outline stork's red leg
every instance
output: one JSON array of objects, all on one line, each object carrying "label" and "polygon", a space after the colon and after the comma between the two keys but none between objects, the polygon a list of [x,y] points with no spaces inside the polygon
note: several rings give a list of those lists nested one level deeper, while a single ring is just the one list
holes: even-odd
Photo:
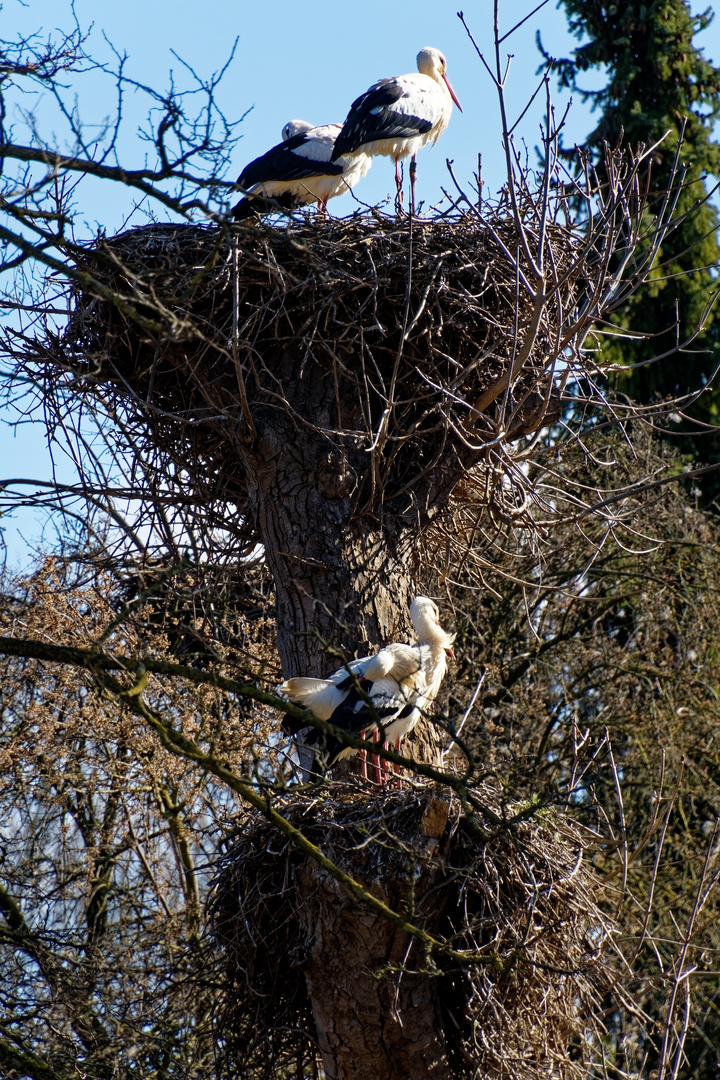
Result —
[{"label": "stork's red leg", "polygon": [[397,193],[396,200],[397,209],[399,210],[402,206],[402,179],[400,171],[400,162],[399,158],[395,158],[395,176]]},{"label": "stork's red leg", "polygon": [[[400,766],[395,762],[392,763],[394,776],[398,790],[401,790],[403,786],[402,779],[402,771]],[[400,737],[395,741],[394,748],[396,753],[399,753],[400,749]]]},{"label": "stork's red leg", "polygon": [[415,188],[417,167],[416,164],[416,155],[413,155],[411,159],[409,170],[410,176],[411,198],[411,214],[415,215]]},{"label": "stork's red leg", "polygon": [[[374,778],[375,783],[379,786],[382,786],[381,767],[381,762],[379,756],[376,754],[371,754],[372,759]],[[375,742],[379,741],[380,736],[378,730],[374,729],[372,733],[372,741]]]},{"label": "stork's red leg", "polygon": [[365,750],[361,749],[358,753],[360,764],[360,772],[361,778],[365,781],[367,781],[367,755]]}]

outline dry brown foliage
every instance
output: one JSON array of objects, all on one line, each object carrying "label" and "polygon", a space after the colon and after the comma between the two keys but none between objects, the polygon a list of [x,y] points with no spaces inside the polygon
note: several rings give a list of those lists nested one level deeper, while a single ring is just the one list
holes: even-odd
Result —
[{"label": "dry brown foliage", "polygon": [[[662,1065],[664,1076],[712,1077],[720,1028],[717,975],[720,957],[718,809],[720,805],[719,708],[717,611],[720,598],[720,535],[715,517],[698,509],[692,496],[678,484],[630,495],[633,479],[640,471],[663,475],[681,465],[664,442],[648,439],[633,429],[632,444],[602,431],[589,437],[587,457],[563,441],[536,459],[540,476],[545,466],[553,484],[579,496],[600,499],[619,485],[629,494],[600,517],[587,516],[539,538],[535,546],[521,543],[511,526],[484,521],[475,533],[477,555],[496,591],[477,594],[445,582],[455,604],[459,662],[449,691],[448,714],[462,716],[482,670],[486,676],[462,733],[481,768],[501,779],[508,792],[566,805],[573,820],[581,825],[593,866],[612,889],[607,898],[619,925],[618,945],[627,962],[618,968],[620,982],[635,1003],[632,1008],[608,995],[603,1006],[612,1017],[603,1066],[608,1075],[650,1076]],[[466,567],[456,580],[473,585],[477,575]]]},{"label": "dry brown foliage", "polygon": [[[139,1067],[146,1076],[161,1068],[165,1075],[206,1078],[213,1070],[213,966],[202,942],[202,905],[218,835],[237,811],[233,794],[160,745],[156,737],[89,673],[63,665],[4,657],[0,661],[0,818],[2,822],[0,963],[3,1012],[0,1069],[6,1076],[24,1075],[15,1053],[37,1054],[59,1076],[131,1076]],[[62,560],[50,558],[25,580],[6,581],[0,609],[0,634],[148,657],[168,657],[174,642],[203,641],[204,619],[178,618],[181,574],[174,577],[174,602],[164,608],[156,594],[143,605],[128,608],[128,582],[119,583],[106,572],[79,581]],[[151,675],[144,693],[181,731],[212,746],[240,773],[252,773],[261,755],[271,757],[265,720],[211,687]],[[244,664],[265,650],[261,611],[246,624]],[[193,597],[199,574],[184,574],[185,600]],[[242,607],[235,607],[235,630],[243,621]],[[132,687],[137,675],[129,670],[124,681]],[[31,1075],[42,1066],[27,1060]]]},{"label": "dry brown foliage", "polygon": [[[12,582],[12,599],[0,608],[0,634],[133,656],[162,659],[173,655],[203,668],[210,662],[231,678],[241,670],[243,678],[277,677],[277,660],[268,631],[272,609],[267,600],[263,609],[250,586],[264,575],[260,567],[247,567],[244,606],[242,582],[235,582],[231,618],[224,618],[217,576],[198,570],[177,570],[165,579],[158,568],[144,567],[122,581],[103,571],[77,581],[64,560],[50,557],[29,577]],[[106,694],[99,727],[92,675],[52,665],[3,657],[6,675],[3,681],[3,700],[11,714],[26,717],[18,737],[6,740],[7,765],[27,754],[41,753],[47,738],[53,746],[67,740],[70,757],[76,740],[95,736],[120,742],[131,736],[130,749],[142,758],[149,754],[148,770],[159,768],[162,775],[186,772],[186,766],[158,747],[157,760],[150,751],[155,744],[151,735]],[[230,753],[235,766],[243,772],[251,771],[276,722],[264,720],[241,701],[225,701],[215,687],[190,684],[153,674],[149,679],[146,695],[191,738],[209,739],[220,753]],[[60,780],[66,767],[62,757],[55,760],[53,782]],[[127,671],[128,685],[136,678],[134,671]]]}]

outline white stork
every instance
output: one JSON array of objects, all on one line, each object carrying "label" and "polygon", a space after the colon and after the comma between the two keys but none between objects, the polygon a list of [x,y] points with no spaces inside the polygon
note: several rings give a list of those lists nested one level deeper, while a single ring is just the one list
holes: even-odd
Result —
[{"label": "white stork", "polygon": [[372,162],[370,157],[364,153],[330,161],[336,138],[341,128],[336,124],[316,126],[301,120],[292,120],[282,128],[282,141],[245,167],[237,182],[237,187],[247,195],[233,209],[233,216],[240,221],[256,213],[271,213],[283,209],[290,211],[317,201],[319,211],[324,213],[328,199],[350,190],[368,171]]},{"label": "white stork", "polygon": [[[290,678],[276,688],[278,693],[295,704],[309,708],[319,718],[359,736],[378,738],[381,730],[384,745],[393,745],[397,753],[403,736],[413,729],[426,707],[434,700],[446,671],[448,656],[454,656],[452,646],[455,635],[447,634],[440,626],[437,606],[428,597],[419,596],[411,603],[410,612],[417,639],[415,644],[392,643],[371,656],[354,660],[325,679]],[[323,742],[328,766],[357,752],[354,748],[345,746],[337,739],[327,739],[318,733],[312,733],[309,742]],[[374,755],[375,779],[380,782],[379,760]],[[366,779],[365,756],[361,750],[361,774]],[[298,731],[297,721],[293,720],[285,729]]]},{"label": "white stork", "polygon": [[462,113],[460,104],[446,75],[446,59],[438,49],[426,47],[419,52],[417,58],[418,72],[379,80],[354,102],[333,149],[331,162],[352,154],[385,155],[394,158],[398,201],[402,200],[402,183],[399,166],[399,159],[410,156],[411,206],[415,211],[416,154],[429,142],[436,142],[449,123],[453,101]]}]

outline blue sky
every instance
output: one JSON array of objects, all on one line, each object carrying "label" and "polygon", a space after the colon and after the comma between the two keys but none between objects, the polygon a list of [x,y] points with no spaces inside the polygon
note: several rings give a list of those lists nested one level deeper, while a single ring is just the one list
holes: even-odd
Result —
[{"label": "blue sky", "polygon": [[[353,99],[379,77],[414,71],[417,50],[429,44],[443,49],[448,61],[448,74],[465,112],[454,112],[449,128],[436,147],[423,151],[418,160],[418,197],[431,206],[442,198],[442,187],[452,186],[445,163],[449,157],[462,184],[471,180],[481,151],[484,178],[492,194],[504,180],[496,93],[456,14],[458,0],[367,0],[353,5],[331,0],[275,0],[271,3],[239,3],[226,0],[74,0],[80,26],[93,28],[88,50],[97,58],[111,59],[105,37],[128,56],[127,74],[140,82],[165,90],[170,70],[184,83],[188,79],[175,53],[205,78],[225,64],[236,37],[239,46],[220,90],[220,105],[231,119],[238,120],[247,112],[229,179],[237,176],[245,164],[279,140],[281,127],[292,117],[319,123],[342,122]],[[519,115],[536,87],[540,58],[534,42],[538,28],[550,53],[565,56],[575,41],[568,36],[565,15],[550,2],[504,45],[513,56],[506,88],[511,114]],[[0,476],[50,477],[52,465],[40,424],[9,427],[16,418],[5,411],[0,424]],[[85,184],[78,189],[77,232],[92,235],[100,224],[110,233],[122,227],[133,204],[129,192],[120,186]],[[71,25],[69,0],[4,0],[1,10],[4,37]],[[75,83],[80,112],[87,123],[101,125],[114,108],[109,82],[92,75]],[[133,167],[142,165],[147,148],[137,134],[146,117],[146,101],[139,92],[126,99],[123,160]],[[28,513],[2,520],[10,561],[17,564],[28,557],[28,542],[39,538],[42,524]],[[392,162],[377,158],[370,173],[355,192],[364,201],[376,205],[391,195],[394,186]],[[465,3],[464,14],[481,49],[491,58],[493,0]],[[62,133],[50,99],[37,96],[24,103],[36,109],[43,137],[62,144]],[[569,116],[565,142],[581,142],[595,123],[587,108],[575,101]],[[500,0],[501,20],[506,31],[532,10],[534,3]],[[519,130],[533,159],[541,113],[540,104],[524,118]],[[698,43],[715,62],[720,54],[720,25],[712,25]],[[331,210],[341,215],[357,209],[350,195],[331,202]],[[562,110],[568,101],[552,88],[556,107]],[[57,459],[60,474],[71,480],[70,466]]]}]

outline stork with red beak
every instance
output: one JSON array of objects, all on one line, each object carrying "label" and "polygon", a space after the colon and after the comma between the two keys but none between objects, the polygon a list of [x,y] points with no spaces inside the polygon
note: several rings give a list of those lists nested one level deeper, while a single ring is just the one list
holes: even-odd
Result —
[{"label": "stork with red beak", "polygon": [[[381,739],[386,746],[392,745],[398,753],[402,738],[414,728],[421,716],[437,695],[446,671],[448,657],[454,656],[452,647],[455,635],[448,634],[440,627],[438,608],[430,598],[419,596],[410,605],[411,618],[417,638],[416,644],[392,643],[371,656],[351,661],[325,679],[305,678],[290,678],[277,687],[277,692],[295,704],[307,707],[319,718],[363,738]],[[340,740],[312,731],[306,742],[310,745],[321,745],[327,766],[358,752],[354,748],[345,746]],[[379,784],[381,780],[379,759],[374,755],[374,778]],[[364,754],[361,750],[361,774],[367,778]],[[285,728],[299,730],[294,718]]]},{"label": "stork with red beak", "polygon": [[301,120],[291,120],[282,129],[282,141],[245,167],[237,182],[237,187],[247,194],[232,210],[235,220],[242,220],[254,214],[265,214],[285,210],[290,211],[317,201],[319,212],[324,215],[328,199],[350,190],[368,171],[372,162],[368,154],[360,153],[348,158],[341,156],[331,161],[336,138],[341,129],[339,124],[316,126]]},{"label": "stork with red beak", "polygon": [[453,103],[463,112],[446,74],[446,59],[438,49],[426,47],[419,52],[417,58],[418,72],[379,80],[354,102],[334,146],[330,161],[360,153],[390,156],[394,160],[398,202],[402,202],[402,183],[399,164],[401,158],[410,157],[411,207],[414,214],[415,207],[416,154],[428,143],[435,143],[449,124]]}]

